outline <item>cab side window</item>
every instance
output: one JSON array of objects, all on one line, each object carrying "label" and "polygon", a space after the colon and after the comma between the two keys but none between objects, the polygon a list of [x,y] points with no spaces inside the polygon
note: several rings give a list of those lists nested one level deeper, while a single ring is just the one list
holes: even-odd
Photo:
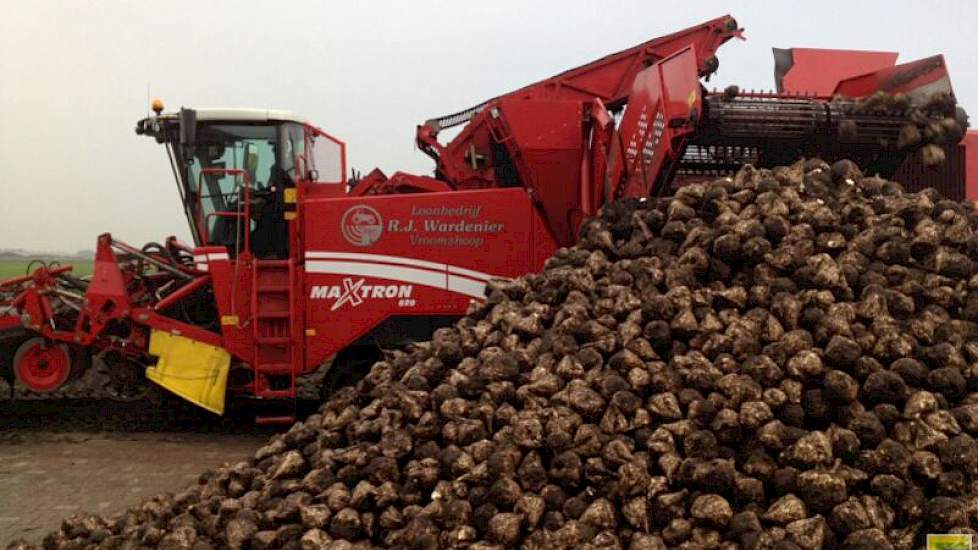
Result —
[{"label": "cab side window", "polygon": [[307,172],[310,181],[326,184],[340,184],[345,182],[344,171],[344,166],[345,145],[339,141],[319,132],[312,130],[307,135],[307,156],[309,168]]},{"label": "cab side window", "polygon": [[282,134],[280,139],[281,145],[280,165],[282,169],[292,182],[298,179],[298,170],[297,165],[301,166],[301,160],[305,153],[305,147],[304,130],[302,126],[298,124],[284,124],[281,130]]}]

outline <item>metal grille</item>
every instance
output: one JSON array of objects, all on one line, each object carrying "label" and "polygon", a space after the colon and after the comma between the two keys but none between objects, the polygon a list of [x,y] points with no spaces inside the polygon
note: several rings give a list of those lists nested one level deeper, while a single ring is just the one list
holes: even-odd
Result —
[{"label": "metal grille", "polygon": [[756,147],[730,146],[689,145],[684,152],[683,156],[677,169],[677,175],[684,176],[698,175],[709,176],[725,176],[733,173],[746,163],[759,164],[759,158],[758,151]]},{"label": "metal grille", "polygon": [[709,97],[709,115],[715,122],[715,129],[721,136],[759,139],[767,138],[784,139],[800,139],[814,134],[826,115],[821,104],[805,99],[798,100],[772,97],[745,97],[730,101],[719,101]]},{"label": "metal grille", "polygon": [[[856,104],[850,101],[825,102],[809,98],[785,97],[767,94],[741,95],[733,99],[726,99],[719,95],[705,97],[704,120],[694,141],[702,144],[725,145],[755,145],[765,142],[774,144],[788,141],[807,144],[819,142],[825,146],[837,143],[870,145],[880,149],[893,148],[902,125],[908,121],[901,113],[865,114],[856,112]],[[844,121],[853,126],[851,135],[841,131],[840,126]]]},{"label": "metal grille", "polygon": [[444,129],[453,127],[467,122],[484,109],[492,100],[490,100],[456,113],[439,117],[426,121],[427,125],[432,126],[438,129]]}]

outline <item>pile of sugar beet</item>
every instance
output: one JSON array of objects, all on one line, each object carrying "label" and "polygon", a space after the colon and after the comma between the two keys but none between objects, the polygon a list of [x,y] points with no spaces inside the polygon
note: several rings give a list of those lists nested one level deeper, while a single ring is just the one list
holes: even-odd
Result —
[{"label": "pile of sugar beet", "polygon": [[611,204],[583,226],[579,245],[556,252],[542,273],[491,284],[486,301],[452,327],[438,330],[431,341],[379,361],[358,385],[336,393],[318,412],[275,438],[248,460],[201,475],[198,485],[179,494],[159,496],[112,519],[76,514],[43,541],[46,548],[462,548],[799,549],[920,548],[927,533],[976,533],[978,516],[978,223],[971,206],[944,199],[932,190],[908,194],[896,183],[862,175],[852,162],[809,160],[771,170],[744,167],[735,177],[685,186],[670,200],[623,200]]}]

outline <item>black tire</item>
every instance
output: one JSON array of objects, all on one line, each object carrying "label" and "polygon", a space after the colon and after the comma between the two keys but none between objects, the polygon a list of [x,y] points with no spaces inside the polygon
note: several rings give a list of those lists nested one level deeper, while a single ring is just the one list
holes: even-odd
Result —
[{"label": "black tire", "polygon": [[145,368],[142,364],[132,358],[128,358],[117,352],[109,351],[101,355],[100,359],[110,379],[109,385],[104,386],[104,390],[111,400],[122,402],[135,402],[144,401],[148,392],[155,385],[145,377],[144,372]]},{"label": "black tire", "polygon": [[12,393],[15,380],[15,376],[13,366],[14,355],[19,346],[30,337],[26,330],[19,327],[0,333],[0,376],[9,386]]},{"label": "black tire", "polygon": [[67,385],[81,377],[92,365],[92,355],[90,349],[79,346],[69,345],[71,356],[71,372],[68,379]]}]

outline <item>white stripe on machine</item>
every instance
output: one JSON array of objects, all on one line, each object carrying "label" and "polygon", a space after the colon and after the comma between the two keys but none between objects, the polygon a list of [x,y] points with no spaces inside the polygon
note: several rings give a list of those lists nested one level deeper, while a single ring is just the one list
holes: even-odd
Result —
[{"label": "white stripe on machine", "polygon": [[397,256],[364,253],[317,251],[306,251],[306,260],[328,259],[333,260],[352,260],[408,266],[453,273],[476,279],[487,281],[494,278],[504,278],[500,276],[448,264]]},{"label": "white stripe on machine", "polygon": [[195,254],[193,257],[195,263],[205,263],[211,261],[216,261],[229,260],[229,256],[228,253],[207,253],[203,254]]},{"label": "white stripe on machine", "polygon": [[336,259],[359,260],[396,264],[408,265],[432,269],[439,269],[444,270],[447,264],[444,264],[411,258],[395,256],[364,253],[340,252],[320,252],[310,251],[306,253],[306,259]]},{"label": "white stripe on machine", "polygon": [[492,278],[502,278],[490,274],[450,265],[403,257],[357,253],[327,252],[307,252],[306,272],[381,278],[389,280],[422,285],[454,292],[478,299],[485,299],[485,284]]},{"label": "white stripe on machine", "polygon": [[414,283],[439,288],[445,288],[447,275],[443,273],[390,265],[352,262],[306,261],[306,273],[324,273],[341,275],[354,275]]}]

